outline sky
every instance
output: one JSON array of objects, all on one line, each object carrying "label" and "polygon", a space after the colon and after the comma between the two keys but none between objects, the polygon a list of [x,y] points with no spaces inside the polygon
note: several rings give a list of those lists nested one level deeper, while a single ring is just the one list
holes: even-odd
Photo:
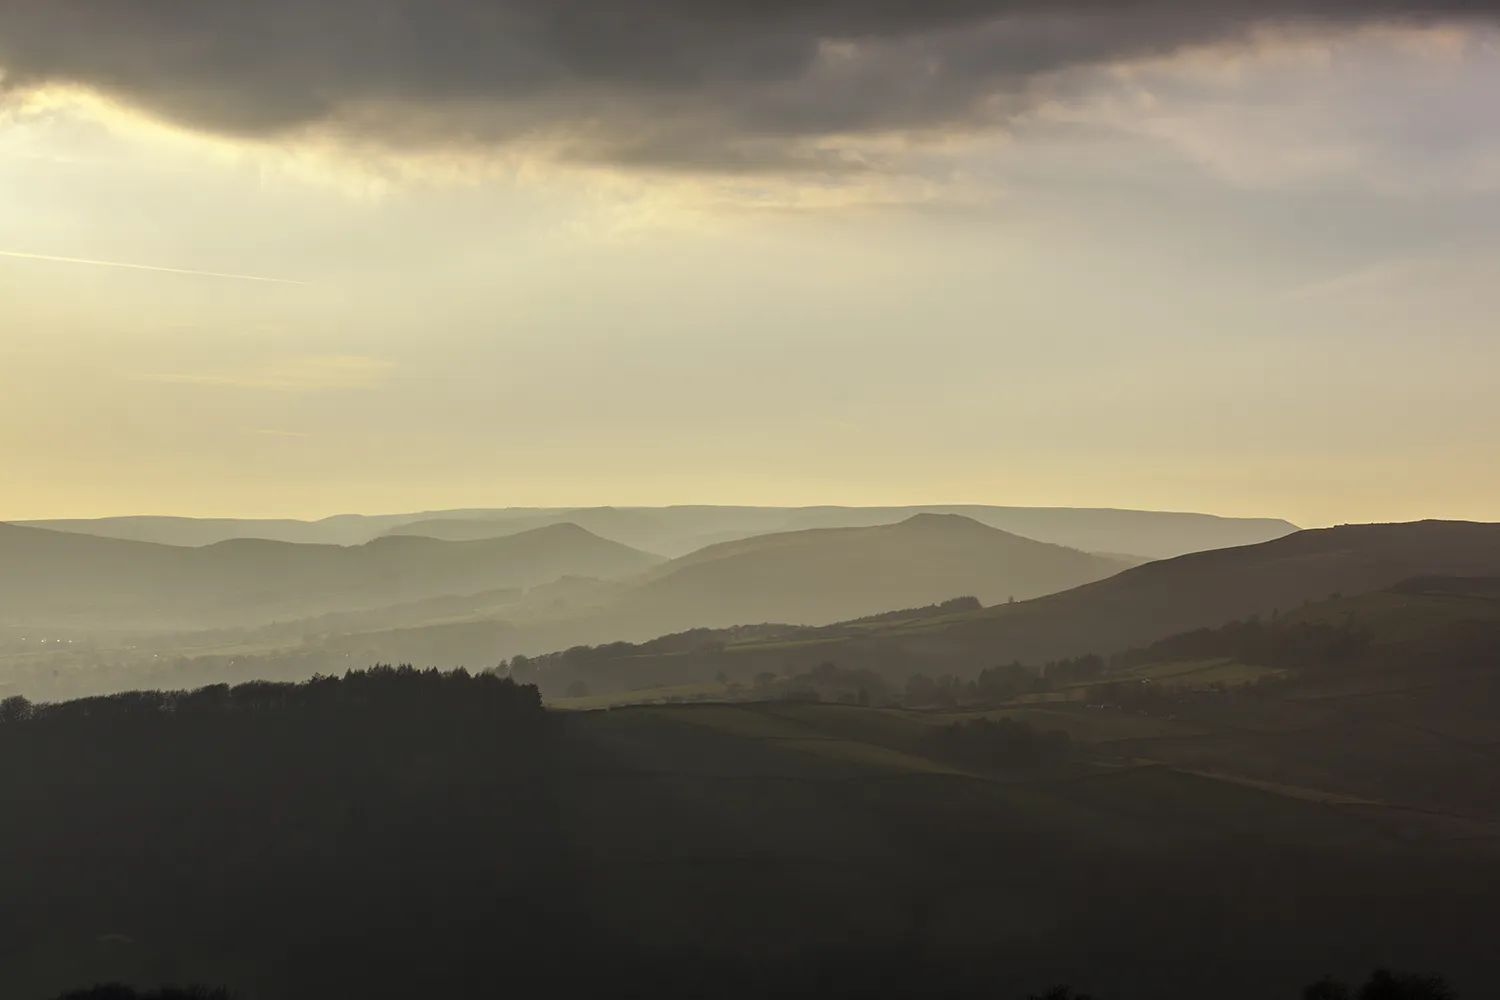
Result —
[{"label": "sky", "polygon": [[1440,517],[1500,520],[1500,14],[1487,2],[1226,1],[1211,16],[1180,0],[893,0],[879,5],[842,0],[268,0],[260,4],[0,0],[0,519],[118,515],[295,516],[481,506],[978,503],[1152,508],[1287,518],[1301,525]]}]

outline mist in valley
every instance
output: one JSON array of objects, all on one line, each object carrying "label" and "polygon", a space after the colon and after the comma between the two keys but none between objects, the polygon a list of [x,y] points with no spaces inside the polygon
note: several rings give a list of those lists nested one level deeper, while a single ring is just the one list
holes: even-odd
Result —
[{"label": "mist in valley", "polygon": [[1500,8],[1487,0],[1036,2],[1029,0],[700,0],[267,0],[254,4],[0,0],[0,999],[14,1000],[405,1000],[412,997],[901,998],[1082,1000],[1480,1000],[1500,990],[1500,392],[1500,184]]}]

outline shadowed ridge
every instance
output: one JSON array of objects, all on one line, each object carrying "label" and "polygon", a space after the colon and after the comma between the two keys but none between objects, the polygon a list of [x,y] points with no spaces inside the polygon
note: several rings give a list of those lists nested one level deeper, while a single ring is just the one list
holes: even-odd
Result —
[{"label": "shadowed ridge", "polygon": [[[1235,620],[1287,612],[1335,594],[1350,596],[1390,588],[1417,577],[1492,577],[1500,574],[1500,523],[1433,521],[1311,529],[1267,542],[1190,554],[1137,566],[1082,585],[1014,603],[989,598],[984,609],[947,616],[927,627],[876,626],[851,637],[839,626],[802,632],[797,649],[767,641],[763,650],[754,642],[738,645],[733,662],[752,674],[759,669],[810,669],[822,661],[874,663],[893,676],[917,671],[971,676],[986,665],[1019,661],[1032,664],[1092,654],[1105,656],[1183,632],[1220,626]],[[670,571],[671,563],[654,572]]]},{"label": "shadowed ridge", "polygon": [[[1312,556],[1332,557],[1343,554],[1372,563],[1382,559],[1395,561],[1406,557],[1414,562],[1432,561],[1443,564],[1470,564],[1480,568],[1492,565],[1494,545],[1500,544],[1500,523],[1432,520],[1348,525],[1303,530],[1265,542],[1197,552],[1150,562],[1121,573],[1111,586],[1124,587],[1136,581],[1151,579],[1175,579],[1222,570],[1241,570],[1248,564],[1269,565],[1278,560]],[[1380,582],[1365,589],[1395,585],[1400,579]],[[1433,575],[1456,575],[1445,570]],[[1466,556],[1471,545],[1477,547]],[[1052,595],[1060,600],[1065,594]]]}]

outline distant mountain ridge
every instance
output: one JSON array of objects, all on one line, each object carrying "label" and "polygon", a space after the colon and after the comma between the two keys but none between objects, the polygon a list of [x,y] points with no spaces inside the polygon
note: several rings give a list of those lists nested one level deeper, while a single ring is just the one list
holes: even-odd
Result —
[{"label": "distant mountain ridge", "polygon": [[677,557],[714,543],[758,535],[815,528],[866,527],[897,523],[919,513],[958,514],[1013,534],[1091,552],[1121,553],[1142,558],[1165,558],[1189,552],[1264,541],[1298,530],[1292,523],[1276,519],[1219,517],[1207,514],[1080,508],[1029,508],[976,505],[936,505],[897,507],[844,507],[822,506],[795,508],[685,505],[665,507],[522,508],[469,509],[384,515],[338,515],[318,521],[205,519],[154,516],[17,522],[25,526],[167,544],[199,546],[240,536],[310,544],[361,544],[384,534],[422,535],[447,540],[474,540],[496,537],[570,521],[613,541],[668,557]]},{"label": "distant mountain ridge", "polygon": [[176,623],[228,622],[302,616],[447,595],[544,584],[569,575],[608,578],[635,575],[659,561],[655,556],[600,538],[573,524],[560,524],[504,538],[459,543],[415,537],[377,539],[359,546],[298,544],[260,539],[234,539],[196,548],[103,538],[0,523],[0,616],[18,622],[114,617],[137,628]]}]

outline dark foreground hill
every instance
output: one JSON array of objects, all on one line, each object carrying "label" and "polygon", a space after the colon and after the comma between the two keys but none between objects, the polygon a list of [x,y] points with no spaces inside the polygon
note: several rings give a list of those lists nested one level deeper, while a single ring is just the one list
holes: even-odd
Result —
[{"label": "dark foreground hill", "polygon": [[494,540],[454,543],[421,538],[389,538],[349,547],[239,539],[196,548],[136,542],[0,524],[0,616],[11,623],[32,625],[52,621],[79,625],[106,623],[141,629],[203,623],[240,622],[299,617],[447,595],[540,584],[568,575],[614,577],[636,574],[659,560],[566,524]]},{"label": "dark foreground hill", "polygon": [[1389,587],[1409,578],[1427,575],[1500,575],[1500,524],[1427,521],[1401,524],[1347,526],[1306,531],[1257,545],[1198,553],[1142,565],[1094,583],[1016,604],[1001,604],[970,613],[917,617],[854,630],[845,626],[782,633],[767,641],[730,642],[707,650],[663,656],[630,655],[614,665],[597,665],[589,679],[603,690],[696,682],[724,673],[745,681],[764,671],[798,672],[825,662],[876,670],[899,680],[916,671],[973,676],[986,667],[1017,661],[1031,665],[1092,653],[1107,655],[1192,629],[1215,626],[1254,615],[1268,616],[1337,594],[1355,595]]},{"label": "dark foreground hill", "polygon": [[[744,983],[759,980],[759,997],[815,995],[820,997],[905,998],[918,995],[958,998],[969,994],[939,987],[944,969],[913,963],[898,967],[887,954],[854,952],[820,957],[797,968],[782,970],[773,978],[763,969],[747,977],[747,969],[728,963],[716,968],[707,962],[697,970],[696,994],[747,996]],[[1303,989],[1303,1000],[1434,1000],[1458,1000],[1443,976],[1396,972],[1379,968],[1357,989],[1326,975]],[[141,992],[118,983],[68,993],[55,1000],[237,1000],[231,992],[197,987]],[[635,994],[626,983],[647,983],[655,998],[678,993],[663,982],[662,970],[640,970],[632,977],[609,981],[617,993]],[[1024,1000],[1096,1000],[1059,985],[1039,994],[1031,994]],[[998,1000],[986,989],[979,994],[987,1000]],[[597,996],[600,990],[597,986],[584,995]],[[555,987],[548,997],[561,996]],[[726,988],[732,982],[740,988]]]},{"label": "dark foreground hill", "polygon": [[251,685],[179,695],[142,694],[38,708],[13,699],[0,706],[0,798],[21,822],[1,823],[0,996],[42,998],[89,981],[224,983],[250,1000],[435,996],[1027,996],[1061,980],[1114,1000],[1252,1000],[1288,996],[1326,972],[1354,979],[1378,964],[1449,973],[1463,996],[1484,997],[1500,900],[1487,890],[1500,871],[1494,833],[1481,822],[1434,814],[1414,825],[1401,808],[1222,778],[1117,753],[1108,734],[1170,724],[1154,717],[1057,712],[1070,741],[1013,723],[974,725],[966,714],[796,704],[713,705],[548,715],[532,690],[490,677],[383,670],[297,685]]}]

